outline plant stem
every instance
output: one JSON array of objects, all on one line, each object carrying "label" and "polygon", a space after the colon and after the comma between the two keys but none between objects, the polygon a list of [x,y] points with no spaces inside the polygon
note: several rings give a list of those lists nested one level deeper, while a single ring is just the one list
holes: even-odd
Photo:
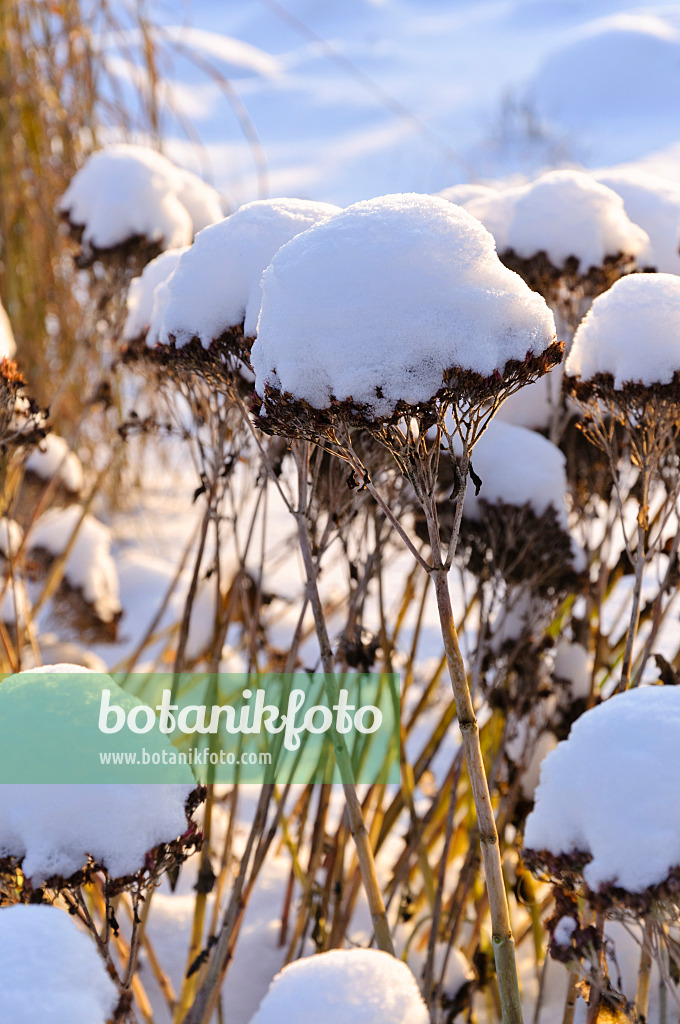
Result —
[{"label": "plant stem", "polygon": [[641,598],[645,560],[644,552],[645,532],[644,526],[641,522],[638,526],[638,538],[635,556],[635,579],[631,614],[623,659],[619,689],[621,693],[631,687],[631,674],[633,651],[634,644],[640,620]]},{"label": "plant stem", "polygon": [[650,984],[652,963],[652,951],[649,925],[645,924],[643,928],[643,936],[639,968],[635,1006],[639,1021],[643,1022],[647,1020],[649,1005]]},{"label": "plant stem", "polygon": [[442,636],[477,817],[480,843],[492,924],[492,941],[501,1002],[503,1024],[522,1024],[522,1013],[513,938],[507,899],[503,877],[498,835],[482,756],[479,734],[454,620],[448,583],[448,571],[442,560],[434,499],[423,500],[433,558],[432,577],[435,589]]},{"label": "plant stem", "polygon": [[[362,880],[365,890],[377,942],[380,949],[394,954],[394,949],[367,829],[355,787],[351,760],[343,738],[338,734],[335,738],[335,754],[342,781],[350,830],[354,839]],[[298,472],[299,494],[298,508],[294,511],[307,585],[307,594],[312,608],[325,676],[325,683],[331,707],[339,703],[339,692],[334,673],[334,661],[317,583],[317,568],[312,553],[307,518],[307,477],[310,442],[299,442],[294,446]]]}]

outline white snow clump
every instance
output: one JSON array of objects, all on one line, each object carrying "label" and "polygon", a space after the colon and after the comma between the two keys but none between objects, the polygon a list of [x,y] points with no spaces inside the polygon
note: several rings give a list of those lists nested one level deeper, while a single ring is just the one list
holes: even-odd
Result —
[{"label": "white snow clump", "polygon": [[172,276],[183,254],[188,251],[188,245],[167,250],[145,265],[141,275],[131,281],[126,298],[127,315],[123,330],[123,341],[135,340],[146,335],[157,337],[162,317],[170,297],[167,282]]},{"label": "white snow clump", "polygon": [[112,622],[120,612],[119,585],[116,567],[110,552],[111,540],[109,528],[87,513],[78,527],[83,510],[77,504],[64,508],[53,508],[39,518],[32,528],[29,537],[30,550],[41,549],[56,557],[64,551],[77,527],[78,532],[66,559],[64,571],[65,577],[74,588],[81,590],[86,601],[92,605],[96,613],[103,622]]},{"label": "white snow clump", "polygon": [[204,348],[229,329],[243,324],[246,338],[255,334],[261,299],[260,280],[263,272],[279,249],[292,238],[317,223],[325,221],[340,212],[340,208],[326,203],[286,198],[254,201],[241,207],[233,214],[201,232],[191,247],[182,257],[169,285],[170,294],[158,333],[149,331],[148,343],[168,344],[172,335],[179,348],[198,336]]},{"label": "white snow clump", "polygon": [[621,254],[636,256],[650,243],[646,232],[630,220],[625,211],[623,199],[615,192],[598,183],[587,173],[569,170],[558,170],[544,174],[531,183],[471,199],[465,203],[465,208],[482,222],[494,236],[499,254],[511,249],[522,258],[530,258],[543,250],[554,266],[560,267],[569,256],[578,258],[581,272],[601,265],[606,257]]},{"label": "white snow clump", "polygon": [[78,928],[73,918],[58,909],[41,905],[16,905],[0,910],[0,961],[3,966],[2,999],[0,1005],[0,1020],[8,1024],[102,1024],[111,1019],[118,997],[116,988],[96,950],[92,939]]},{"label": "white snow clump", "polygon": [[[126,711],[142,703],[118,687],[110,676],[75,665],[64,664],[27,670],[5,679],[0,687],[0,745],[3,750],[3,780],[19,775],[31,784],[6,783],[0,786],[0,855],[23,859],[22,870],[35,886],[53,876],[67,878],[86,865],[88,854],[106,867],[112,878],[134,874],[145,866],[145,853],[162,842],[171,842],[187,830],[185,802],[196,785],[188,765],[173,767],[172,784],[100,782],[113,776],[114,768],[101,764],[99,752],[118,748],[97,726],[103,689],[111,690],[110,701]],[[125,742],[130,750],[144,748],[150,753],[174,750],[169,738],[156,730],[139,735],[127,730]],[[41,781],[51,771],[59,777],[92,777],[93,784],[45,783]],[[161,781],[169,776],[159,768],[155,774]]]},{"label": "white snow clump", "polygon": [[387,953],[371,949],[331,950],[330,951],[295,961],[283,969],[274,979],[250,1024],[320,1024],[370,1024],[427,1024],[430,1016],[420,995],[415,979],[406,964]]},{"label": "white snow clump", "polygon": [[565,500],[567,490],[566,459],[558,447],[541,435],[526,428],[493,419],[476,444],[472,459],[475,472],[482,482],[478,496],[472,484],[467,486],[464,503],[464,514],[473,519],[479,519],[481,514],[480,502],[495,504],[501,502],[509,505],[522,506],[529,504],[538,517],[552,507],[556,513],[560,524],[566,532],[569,528]]},{"label": "white snow clump", "polygon": [[643,686],[615,696],[586,712],[574,723],[570,735],[543,762],[535,807],[527,820],[524,841],[525,848],[564,856],[576,852],[591,854],[592,859],[583,870],[584,879],[592,891],[614,884],[634,894],[665,881],[672,868],[680,867],[680,805],[676,797],[680,788],[680,688],[671,686]]},{"label": "white snow clump", "polygon": [[25,468],[43,480],[48,481],[58,474],[58,480],[70,493],[77,495],[82,491],[84,482],[82,465],[77,455],[69,447],[66,441],[60,436],[50,432],[41,440],[39,445],[33,449],[25,463]]},{"label": "white snow clump", "polygon": [[251,355],[259,395],[267,384],[319,408],[328,408],[333,398],[365,404],[375,416],[390,415],[398,401],[414,404],[431,400],[442,387],[445,371],[456,366],[488,377],[511,361],[544,351],[554,341],[554,319],[544,301],[498,260],[492,236],[463,209],[438,197],[404,193],[361,202],[293,239],[277,253],[262,279],[263,297],[257,336]]},{"label": "white snow clump", "polygon": [[595,299],[590,309],[576,331],[573,344],[565,365],[565,374],[589,379],[598,374],[612,374],[616,388],[628,382],[638,382],[647,385],[671,383],[675,373],[680,371],[680,278],[673,274],[631,274],[620,279],[607,291]]},{"label": "white snow clump", "polygon": [[85,253],[113,248],[135,237],[142,237],[166,249],[189,244],[196,232],[224,216],[218,193],[193,173],[178,167],[163,155],[150,148],[127,144],[117,144],[94,153],[74,176],[60,203],[60,211],[67,216],[72,224],[83,228],[82,245]]},{"label": "white snow clump", "polygon": [[680,228],[680,187],[666,180],[636,168],[622,169],[603,170],[594,176],[598,181],[618,193],[623,200],[626,212],[630,219],[643,228],[649,236],[649,244],[638,256],[638,265],[654,267],[658,272],[680,274],[679,234]]}]

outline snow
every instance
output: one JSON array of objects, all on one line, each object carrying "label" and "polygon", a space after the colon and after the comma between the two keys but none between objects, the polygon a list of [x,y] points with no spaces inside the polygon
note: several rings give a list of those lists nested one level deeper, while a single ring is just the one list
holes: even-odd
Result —
[{"label": "snow", "polygon": [[127,315],[123,330],[123,341],[135,340],[146,335],[149,330],[152,335],[157,334],[170,294],[166,284],[175,271],[182,255],[189,250],[187,245],[167,250],[148,263],[144,268],[140,276],[132,280],[126,296]]},{"label": "snow", "polygon": [[589,697],[591,689],[592,663],[587,650],[582,644],[570,641],[561,636],[556,645],[554,662],[552,674],[554,678],[567,681],[570,687],[570,694],[573,699],[584,699]]},{"label": "snow", "polygon": [[622,198],[584,172],[571,170],[560,170],[545,173],[529,184],[496,191],[466,201],[465,208],[484,223],[494,236],[499,254],[511,248],[520,257],[529,258],[544,250],[555,267],[560,267],[569,256],[577,257],[582,271],[602,265],[605,257],[623,254],[636,257],[649,243],[647,234],[627,216]]},{"label": "snow", "polygon": [[149,331],[148,342],[167,344],[171,334],[180,348],[197,335],[205,348],[227,330],[243,323],[246,337],[255,335],[261,299],[260,278],[276,252],[293,237],[315,224],[329,219],[341,210],[329,204],[284,198],[257,201],[247,204],[225,219],[201,232],[189,250],[182,257],[169,285],[170,292],[158,336]]},{"label": "snow", "polygon": [[616,192],[622,197],[625,209],[630,219],[641,226],[648,234],[651,243],[637,256],[640,266],[652,266],[659,272],[680,274],[680,256],[678,252],[680,223],[680,186],[639,169],[611,169],[595,174],[598,181]]},{"label": "snow", "polygon": [[589,22],[579,28],[550,54],[530,84],[530,94],[540,115],[575,132],[583,150],[609,151],[611,161],[627,159],[677,139],[677,107],[679,90],[680,34],[677,25],[677,8],[668,5],[653,12],[619,13]]},{"label": "snow", "polygon": [[72,917],[59,909],[42,905],[15,905],[0,910],[0,961],[3,966],[2,999],[0,1007],[0,1021],[4,1024],[93,1024],[102,1024],[110,1019],[118,999],[117,990],[96,950],[93,940],[79,929]]},{"label": "snow", "polygon": [[85,252],[110,249],[135,237],[143,237],[167,249],[188,244],[195,233],[223,216],[218,193],[195,175],[176,166],[161,154],[149,148],[121,143],[94,153],[74,176],[60,203],[60,211],[68,216],[72,224],[83,227],[82,243]]},{"label": "snow", "polygon": [[60,436],[50,432],[31,453],[27,459],[25,465],[26,470],[35,474],[42,479],[48,481],[58,474],[59,481],[70,493],[77,495],[82,491],[84,482],[82,465],[78,457],[69,447],[66,441]]},{"label": "snow", "polygon": [[680,277],[668,274],[633,274],[618,280],[608,291],[597,297],[575,334],[572,348],[565,364],[565,374],[588,379],[598,374],[612,374],[616,388],[632,380],[647,385],[669,383],[680,368]]},{"label": "snow", "polygon": [[11,626],[16,625],[20,630],[25,627],[27,619],[27,613],[30,612],[31,604],[23,582],[15,578],[14,580],[0,581],[0,591],[3,595],[0,599],[0,620],[4,623]]},{"label": "snow", "polygon": [[65,561],[64,576],[74,588],[81,589],[84,597],[92,605],[100,619],[105,622],[111,622],[120,613],[119,586],[115,564],[110,552],[111,541],[109,528],[87,513],[81,523],[82,509],[79,505],[72,505],[67,508],[50,510],[38,519],[31,529],[28,541],[31,550],[42,549],[56,557],[65,551],[76,529],[77,534]]},{"label": "snow", "polygon": [[540,434],[525,428],[493,419],[476,444],[472,456],[473,468],[482,481],[478,496],[470,482],[466,490],[463,513],[471,519],[479,519],[482,513],[481,502],[492,504],[503,503],[520,507],[529,504],[538,517],[553,507],[564,530],[568,530],[568,524],[565,497],[567,491],[566,460],[559,448]]},{"label": "snow", "polygon": [[469,202],[475,199],[490,197],[498,191],[488,185],[472,183],[461,183],[444,189],[438,192],[437,195],[457,205],[464,206]]},{"label": "snow", "polygon": [[2,304],[0,302],[0,359],[5,358],[13,358],[16,353],[16,344],[9,318]]},{"label": "snow", "polygon": [[503,403],[496,415],[496,419],[533,430],[548,430],[553,420],[556,410],[560,408],[562,387],[562,366],[554,368],[542,377],[522,388]]},{"label": "snow", "polygon": [[544,350],[554,339],[554,319],[544,301],[498,261],[491,235],[464,210],[440,198],[409,194],[361,202],[294,239],[280,250],[263,276],[263,297],[257,337],[251,356],[259,395],[267,383],[318,408],[328,407],[333,396],[366,404],[376,416],[390,414],[399,400],[412,404],[429,401],[441,387],[445,370],[457,366],[488,376],[511,360]]},{"label": "snow", "polygon": [[[5,679],[0,689],[0,745],[3,750],[3,782],[0,788],[0,856],[23,858],[23,872],[35,885],[54,875],[66,878],[85,866],[88,854],[105,866],[113,878],[138,872],[144,865],[146,852],[160,843],[172,841],[185,832],[187,826],[184,805],[195,784],[189,766],[176,766],[173,777],[187,780],[171,784],[106,783],[99,780],[115,777],[113,767],[100,764],[99,751],[120,748],[107,746],[107,736],[97,728],[102,689],[111,690],[111,702],[127,710],[142,703],[119,688],[109,676],[74,665],[65,664],[28,670]],[[170,738],[156,731],[139,735],[126,730],[125,750],[171,751]],[[93,784],[42,783],[46,774],[72,772],[77,776],[90,775]],[[5,782],[18,775],[33,784]],[[168,779],[160,767],[155,776]]]},{"label": "snow", "polygon": [[680,782],[680,749],[677,742],[680,728],[680,688],[669,686],[640,687],[615,696],[582,715],[573,726],[570,735],[544,761],[534,809],[527,821],[523,845],[530,850],[547,850],[557,855],[580,851],[593,855],[584,872],[585,881],[594,892],[603,886],[616,885],[636,894],[665,880],[672,868],[680,866],[680,808],[676,799]]},{"label": "snow", "polygon": [[0,553],[7,559],[15,557],[21,546],[23,539],[23,530],[19,523],[15,520],[4,516],[0,518]]},{"label": "snow", "polygon": [[275,977],[251,1024],[317,1024],[321,1021],[327,1024],[387,1024],[427,1024],[429,1016],[413,976],[406,964],[383,952],[369,949],[331,950],[293,962]]}]

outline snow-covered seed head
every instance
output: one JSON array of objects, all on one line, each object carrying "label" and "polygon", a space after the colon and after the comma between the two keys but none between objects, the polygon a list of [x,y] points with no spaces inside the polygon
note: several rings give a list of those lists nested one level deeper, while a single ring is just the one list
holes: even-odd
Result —
[{"label": "snow-covered seed head", "polygon": [[395,195],[359,203],[292,240],[278,252],[262,279],[263,299],[252,357],[262,424],[274,432],[309,432],[335,422],[372,425],[417,415],[420,429],[438,420],[441,405],[458,401],[473,409],[547,372],[561,357],[561,345],[555,341],[554,320],[544,301],[498,261],[492,237],[477,220],[444,199],[418,195]]}]

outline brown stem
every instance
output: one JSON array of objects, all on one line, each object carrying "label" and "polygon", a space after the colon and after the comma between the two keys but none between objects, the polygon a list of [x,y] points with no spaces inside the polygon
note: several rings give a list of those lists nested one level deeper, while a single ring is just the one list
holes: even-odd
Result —
[{"label": "brown stem", "polygon": [[422,501],[426,517],[433,558],[431,573],[435,589],[443,643],[457,711],[459,725],[476,810],[482,857],[492,922],[492,941],[500,994],[503,1024],[522,1024],[522,1013],[512,931],[503,875],[498,835],[482,756],[479,734],[454,620],[448,584],[448,571],[442,561],[440,541],[433,498]]}]

